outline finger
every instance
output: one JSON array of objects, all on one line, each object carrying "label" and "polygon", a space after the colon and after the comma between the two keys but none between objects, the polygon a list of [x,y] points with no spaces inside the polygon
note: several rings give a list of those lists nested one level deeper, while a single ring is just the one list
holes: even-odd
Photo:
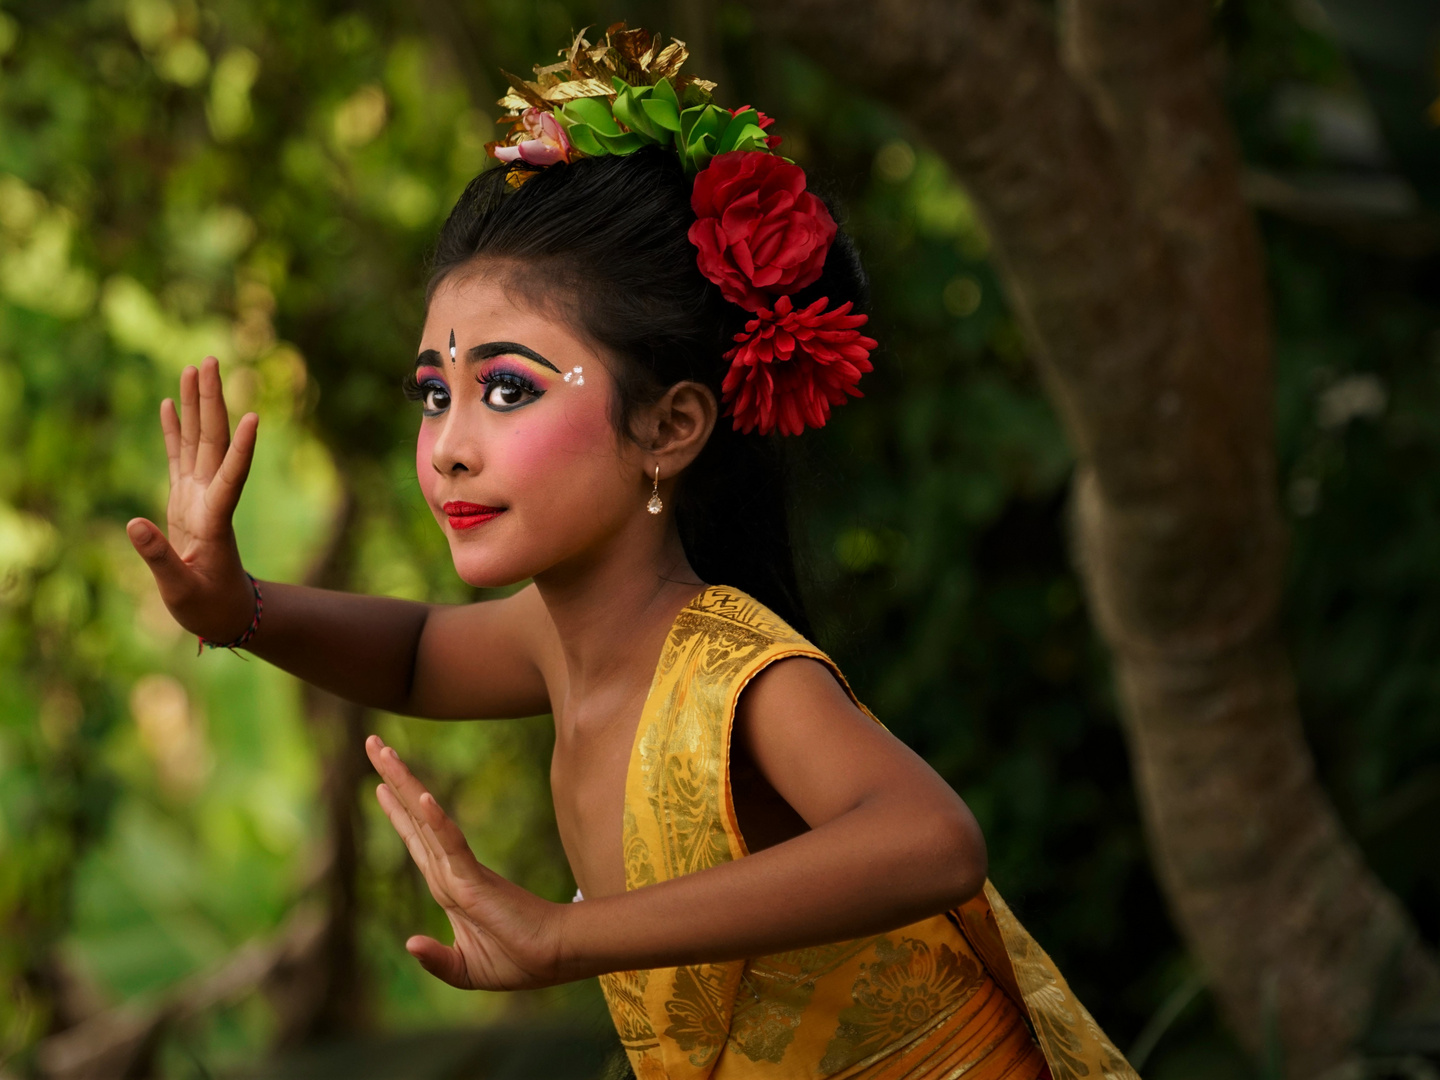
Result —
[{"label": "finger", "polygon": [[429,881],[431,865],[434,860],[418,825],[386,784],[379,784],[376,791],[377,799],[390,822],[406,846],[417,866]]},{"label": "finger", "polygon": [[200,430],[198,371],[192,366],[188,366],[181,372],[180,387],[180,422],[181,430],[180,471],[183,476],[193,473]]},{"label": "finger", "polygon": [[168,600],[179,593],[185,568],[182,561],[159,528],[145,518],[135,518],[128,523],[126,529],[128,536],[136,550],[148,565],[160,589],[163,598]]},{"label": "finger", "polygon": [[433,796],[427,791],[419,797],[419,808],[422,822],[435,838],[438,849],[448,856],[459,857],[470,863],[478,864],[460,828],[443,810]]},{"label": "finger", "polygon": [[166,449],[171,487],[175,488],[179,475],[179,464],[181,441],[181,427],[174,400],[167,398],[162,401],[160,408],[161,426]]},{"label": "finger", "polygon": [[458,948],[446,946],[431,937],[416,935],[406,941],[406,950],[419,961],[426,971],[450,985],[463,989],[472,988],[463,956]]},{"label": "finger", "polygon": [[230,444],[229,422],[223,395],[223,388],[217,360],[212,356],[203,361],[198,377],[200,430],[195,469],[196,477],[207,482],[218,470]]},{"label": "finger", "polygon": [[376,735],[367,740],[366,749],[372,763],[409,814],[419,823],[423,818],[419,805],[420,796],[428,793],[425,787],[411,772],[393,748],[387,747]]},{"label": "finger", "polygon": [[418,803],[420,795],[429,793],[404,764],[393,749],[385,746],[378,736],[371,736],[366,745],[367,754],[384,780],[389,791],[412,821],[420,844],[425,847],[431,860],[438,863],[444,858],[443,847],[434,838],[433,832],[422,828],[424,822]]},{"label": "finger", "polygon": [[237,425],[234,437],[223,459],[215,479],[207,490],[206,497],[207,504],[213,512],[219,513],[227,518],[233,514],[242,492],[252,464],[258,424],[258,415],[248,412]]}]

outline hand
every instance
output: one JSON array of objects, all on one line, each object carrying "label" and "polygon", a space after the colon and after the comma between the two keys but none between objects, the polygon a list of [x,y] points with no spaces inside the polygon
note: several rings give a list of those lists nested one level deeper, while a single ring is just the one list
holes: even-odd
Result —
[{"label": "hand", "polygon": [[127,534],[152,571],[164,603],[181,626],[208,639],[221,642],[233,641],[245,631],[254,616],[254,595],[242,567],[231,521],[251,464],[259,417],[249,412],[238,423],[232,443],[217,360],[207,356],[200,370],[188,366],[181,375],[179,416],[170,398],[161,403],[161,424],[168,456],[170,488],[167,516],[169,539],[150,521],[138,517],[127,524]]},{"label": "hand", "polygon": [[385,781],[377,787],[378,800],[453,926],[455,944],[448,947],[432,938],[418,935],[407,939],[406,948],[431,974],[461,989],[507,990],[538,988],[564,981],[559,972],[560,944],[558,926],[564,905],[546,902],[478,863],[459,829],[393,750],[372,734],[366,741],[367,756]]}]

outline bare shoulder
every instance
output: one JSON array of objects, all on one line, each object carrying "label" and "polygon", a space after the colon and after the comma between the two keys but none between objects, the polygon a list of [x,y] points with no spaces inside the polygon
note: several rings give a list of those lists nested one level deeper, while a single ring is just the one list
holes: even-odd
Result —
[{"label": "bare shoulder", "polygon": [[842,772],[849,776],[868,769],[868,763],[897,753],[909,755],[908,750],[855,704],[827,664],[810,657],[790,657],[770,664],[743,690],[736,708],[734,739],[743,752],[747,752],[773,786],[782,792],[802,782],[803,777]]},{"label": "bare shoulder", "polygon": [[554,627],[533,583],[502,599],[432,608],[422,636],[415,674],[415,697],[427,707],[420,715],[453,718],[496,718],[532,715],[548,711],[550,706],[544,672],[547,657],[553,652]]},{"label": "bare shoulder", "polygon": [[734,738],[739,752],[748,755],[768,782],[813,829],[871,799],[900,800],[920,815],[955,815],[964,809],[952,789],[911,749],[857,706],[827,664],[807,656],[776,661],[759,674],[742,693],[736,711]]}]

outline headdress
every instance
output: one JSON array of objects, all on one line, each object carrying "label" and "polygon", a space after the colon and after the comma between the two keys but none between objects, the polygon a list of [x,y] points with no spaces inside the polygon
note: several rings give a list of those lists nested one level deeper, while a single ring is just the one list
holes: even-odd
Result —
[{"label": "headdress", "polygon": [[627,155],[649,145],[673,150],[694,180],[691,203],[697,219],[688,230],[701,273],[752,316],[725,356],[730,365],[721,385],[723,398],[737,430],[793,434],[826,424],[831,407],[860,394],[856,386],[877,343],[859,332],[868,316],[851,313],[851,302],[831,309],[827,297],[796,310],[790,296],[818,280],[838,228],[824,203],[807,189],[803,169],[777,152],[782,139],[767,132],[774,120],[749,105],[730,110],[713,103],[714,83],[679,72],[688,55],[685,44],[618,23],[593,46],[580,32],[556,64],[536,67],[533,81],[505,73],[511,89],[500,101],[511,129],[505,138],[486,147],[499,160],[513,164],[507,180],[517,188],[541,169],[586,157]]}]

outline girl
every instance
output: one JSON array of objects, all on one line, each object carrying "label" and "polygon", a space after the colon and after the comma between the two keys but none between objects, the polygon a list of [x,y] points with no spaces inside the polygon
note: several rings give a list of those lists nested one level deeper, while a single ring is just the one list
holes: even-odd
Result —
[{"label": "girl", "polygon": [[875,343],[859,334],[863,278],[852,248],[753,110],[723,111],[709,102],[710,84],[677,75],[684,48],[615,27],[597,47],[579,37],[560,73],[548,68],[510,94],[516,131],[495,153],[506,163],[471,182],[440,233],[410,394],[420,407],[416,473],[462,579],[478,587],[531,582],[510,598],[451,608],[256,582],[246,574],[230,525],[256,443],[257,416],[242,417],[232,440],[216,361],[182,374],[179,403],[160,407],[170,468],[169,535],[140,518],[128,530],[176,620],[207,643],[244,648],[312,683],[371,707],[421,717],[474,720],[553,713],[556,733],[551,778],[560,833],[583,903],[552,904],[479,865],[460,831],[394,752],[373,735],[366,748],[382,780],[376,795],[454,927],[454,944],[413,936],[406,947],[429,972],[455,986],[501,991],[599,976],[623,1043],[639,1078],[1134,1076],[986,881],[986,847],[972,814],[942,779],[862,709],[829,659],[806,640],[772,433],[820,425],[855,386]]}]

